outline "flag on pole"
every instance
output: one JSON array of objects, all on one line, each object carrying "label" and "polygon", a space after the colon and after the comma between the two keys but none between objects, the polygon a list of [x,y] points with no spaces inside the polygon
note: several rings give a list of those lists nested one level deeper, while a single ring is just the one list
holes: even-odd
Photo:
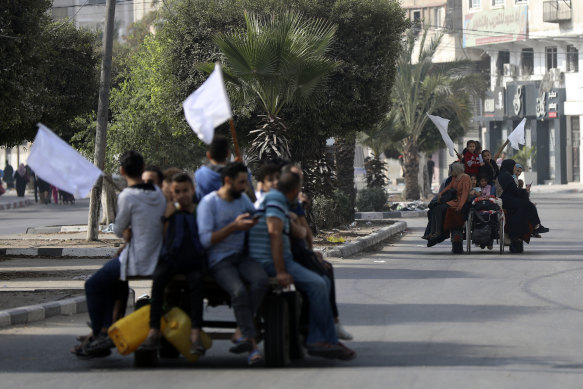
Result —
[{"label": "flag on pole", "polygon": [[37,176],[54,186],[60,189],[73,194],[76,198],[83,198],[88,195],[99,176],[104,173],[99,169],[86,159],[68,144],[46,127],[39,123],[38,125],[39,129],[31,148],[30,155],[27,162]]},{"label": "flag on pole", "polygon": [[184,101],[183,106],[186,120],[192,129],[204,143],[210,144],[213,138],[215,128],[232,117],[231,108],[224,84],[220,65],[217,63],[213,72],[203,84]]},{"label": "flag on pole", "polygon": [[517,150],[519,150],[519,144],[523,145],[526,143],[525,136],[525,127],[526,119],[525,117],[507,138],[510,142],[511,147]]},{"label": "flag on pole", "polygon": [[426,113],[427,115],[435,125],[438,129],[445,143],[448,148],[450,156],[453,157],[455,154],[455,147],[453,142],[448,134],[448,126],[450,120],[446,119]]}]

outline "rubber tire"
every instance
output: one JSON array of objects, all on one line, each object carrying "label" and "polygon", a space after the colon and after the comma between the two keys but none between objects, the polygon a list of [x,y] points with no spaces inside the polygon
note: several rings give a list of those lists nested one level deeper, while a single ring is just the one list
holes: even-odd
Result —
[{"label": "rubber tire", "polygon": [[158,355],[158,350],[136,350],[134,353],[134,367],[154,367],[158,366],[159,362]]},{"label": "rubber tire", "polygon": [[472,223],[473,219],[472,215],[472,211],[469,212],[468,218],[466,222],[466,250],[468,254],[471,254],[472,238]]},{"label": "rubber tire", "polygon": [[301,294],[296,291],[292,292],[287,292],[283,293],[288,305],[289,319],[289,330],[290,334],[289,351],[291,360],[296,360],[303,359],[305,355],[303,345],[302,336],[300,332],[300,318],[302,310],[302,301]]},{"label": "rubber tire", "polygon": [[504,232],[505,224],[505,219],[503,214],[499,214],[499,226],[498,237],[500,249],[500,255],[504,254],[504,250],[505,244],[504,245],[505,235],[505,230]]},{"label": "rubber tire", "polygon": [[463,242],[457,241],[453,242],[452,243],[452,253],[455,254],[463,254],[464,252],[463,246]]},{"label": "rubber tire", "polygon": [[288,303],[284,297],[280,295],[267,295],[264,300],[264,321],[265,325],[264,344],[264,350],[266,365],[269,367],[281,367],[290,364],[290,332]]},{"label": "rubber tire", "polygon": [[524,246],[523,248],[524,242],[521,240],[513,240],[511,243],[510,248],[510,252],[515,253],[522,253],[524,250]]},{"label": "rubber tire", "polygon": [[181,354],[180,353],[166,338],[162,337],[161,342],[161,346],[159,354],[161,358],[170,359],[175,359],[179,358]]}]

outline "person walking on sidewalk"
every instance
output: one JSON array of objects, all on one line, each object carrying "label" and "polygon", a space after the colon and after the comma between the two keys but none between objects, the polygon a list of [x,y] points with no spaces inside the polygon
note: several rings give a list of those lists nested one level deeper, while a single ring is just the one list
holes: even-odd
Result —
[{"label": "person walking on sidewalk", "polygon": [[24,197],[25,193],[26,186],[28,181],[28,176],[25,165],[21,162],[17,170],[14,174],[14,180],[18,197]]},{"label": "person walking on sidewalk", "polygon": [[13,188],[13,177],[14,171],[13,167],[9,164],[8,160],[6,160],[6,164],[4,170],[4,181],[6,184],[6,189],[8,190]]},{"label": "person walking on sidewalk", "polygon": [[87,301],[87,308],[90,316],[93,340],[83,347],[76,350],[77,356],[107,356],[114,345],[107,334],[107,330],[112,323],[113,317],[113,310],[116,299],[125,297],[118,295],[123,291],[126,297],[129,292],[127,280],[127,276],[151,276],[154,272],[162,245],[163,229],[162,218],[166,208],[166,201],[160,189],[150,183],[143,183],[141,178],[144,167],[143,157],[135,151],[129,151],[121,156],[121,173],[129,186],[121,192],[118,199],[118,212],[114,225],[114,232],[119,237],[128,237],[128,243],[121,252],[119,256],[109,261],[86,281],[85,286]]}]

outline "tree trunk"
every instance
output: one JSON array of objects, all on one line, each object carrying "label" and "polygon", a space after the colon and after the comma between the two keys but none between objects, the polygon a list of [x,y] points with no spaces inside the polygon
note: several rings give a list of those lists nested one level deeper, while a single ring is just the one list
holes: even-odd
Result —
[{"label": "tree trunk", "polygon": [[405,142],[403,156],[403,167],[405,183],[405,187],[404,196],[405,200],[418,200],[420,197],[420,191],[418,182],[419,166],[419,160],[418,145],[409,138]]},{"label": "tree trunk", "polygon": [[[350,209],[353,216],[356,197],[356,192],[354,180],[354,163],[355,153],[356,133],[354,132],[341,138],[339,137],[335,138],[336,154],[336,175],[339,190],[348,195],[351,205]],[[351,220],[347,220],[348,223]]]},{"label": "tree trunk", "polygon": [[114,186],[107,180],[103,180],[102,202],[102,206],[103,212],[101,224],[110,225],[108,224],[114,223],[116,215],[116,204],[117,196]]}]

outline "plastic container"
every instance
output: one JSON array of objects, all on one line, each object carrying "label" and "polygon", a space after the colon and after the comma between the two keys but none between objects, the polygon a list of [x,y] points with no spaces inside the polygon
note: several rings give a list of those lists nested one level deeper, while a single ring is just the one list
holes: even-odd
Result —
[{"label": "plastic container", "polygon": [[[191,321],[188,315],[178,307],[173,307],[168,313],[164,315],[163,321],[166,325],[161,330],[164,337],[188,360],[195,363],[199,358],[199,355],[194,355],[190,353],[191,345],[190,335],[191,331]],[[212,345],[212,341],[209,335],[202,331],[201,332],[201,339],[204,347],[208,350]]]},{"label": "plastic container", "polygon": [[[127,355],[135,351],[146,339],[150,328],[149,324],[150,316],[150,306],[149,304],[140,308],[129,315],[119,320],[108,329],[108,335],[113,341],[119,353],[123,355]],[[161,322],[161,331],[165,326],[165,321],[164,318]]]}]

